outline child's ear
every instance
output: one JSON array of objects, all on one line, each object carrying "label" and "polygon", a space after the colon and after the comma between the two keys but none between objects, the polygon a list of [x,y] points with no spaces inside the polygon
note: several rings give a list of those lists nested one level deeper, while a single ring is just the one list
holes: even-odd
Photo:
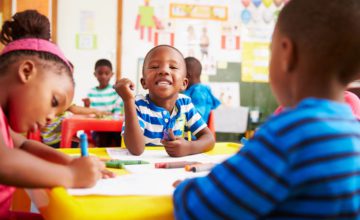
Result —
[{"label": "child's ear", "polygon": [[189,82],[188,78],[184,78],[183,81],[182,88],[181,86],[181,91],[187,90],[186,89],[188,85],[188,81]]},{"label": "child's ear", "polygon": [[140,80],[140,81],[143,88],[144,89],[146,90],[147,88],[145,81],[142,77]]},{"label": "child's ear", "polygon": [[37,71],[34,61],[30,60],[25,60],[19,65],[18,70],[18,74],[19,78],[22,83],[26,83],[30,80],[36,75]]},{"label": "child's ear", "polygon": [[297,52],[296,47],[294,43],[290,38],[286,37],[284,37],[281,41],[281,47],[283,54],[283,60],[282,67],[285,72],[291,72],[296,68],[297,62]]}]

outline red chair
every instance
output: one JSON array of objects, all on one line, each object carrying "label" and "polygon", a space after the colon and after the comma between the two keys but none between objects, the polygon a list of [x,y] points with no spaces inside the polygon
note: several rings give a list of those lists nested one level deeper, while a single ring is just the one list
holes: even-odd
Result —
[{"label": "red chair", "polygon": [[213,134],[216,141],[215,125],[215,118],[214,113],[215,112],[211,111],[210,112],[207,124],[208,126],[208,127]]},{"label": "red chair", "polygon": [[63,120],[62,124],[60,148],[70,148],[71,146],[71,141],[73,136],[80,130],[89,131],[93,130],[94,131],[108,131],[121,132],[122,129],[123,117],[121,117],[117,120],[113,119],[101,119],[78,117],[70,117],[72,118],[67,118]]},{"label": "red chair", "polygon": [[41,142],[42,142],[41,133],[40,135],[40,130],[38,129],[34,132],[28,132],[27,134],[27,138],[31,140],[35,140]]}]

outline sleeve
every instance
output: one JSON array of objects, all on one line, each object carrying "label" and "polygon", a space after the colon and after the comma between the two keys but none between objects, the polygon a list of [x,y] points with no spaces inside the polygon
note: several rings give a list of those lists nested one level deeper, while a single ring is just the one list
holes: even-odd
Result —
[{"label": "sleeve", "polygon": [[186,128],[191,131],[192,134],[195,135],[201,130],[207,126],[207,125],[204,121],[201,116],[197,111],[197,110],[192,103],[190,99],[189,100],[185,107],[186,109],[186,114],[185,112],[186,118]]},{"label": "sleeve", "polygon": [[236,154],[227,160],[217,166],[206,176],[183,181],[176,189],[173,196],[173,200],[175,208],[175,215],[176,219],[258,219],[268,214],[281,202],[289,195],[290,188],[289,167],[286,153],[276,148],[273,138],[269,135],[265,136],[259,135],[248,142],[248,144]]}]

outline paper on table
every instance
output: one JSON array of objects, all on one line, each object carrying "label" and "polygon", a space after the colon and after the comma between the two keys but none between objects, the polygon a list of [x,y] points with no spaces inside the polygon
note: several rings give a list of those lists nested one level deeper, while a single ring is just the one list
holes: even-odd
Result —
[{"label": "paper on table", "polygon": [[142,155],[138,156],[135,156],[130,153],[127,149],[115,148],[107,148],[106,150],[108,154],[112,159],[131,160],[139,160],[139,159],[147,161],[151,163],[161,162],[174,161],[181,161],[185,160],[190,161],[195,161],[202,162],[207,161],[208,157],[209,156],[203,153],[181,157],[171,157],[163,150],[145,150]]},{"label": "paper on table", "polygon": [[105,179],[99,180],[95,186],[91,188],[85,189],[69,189],[67,190],[70,195],[109,195],[113,196],[128,195],[172,195],[174,188],[172,185],[176,180],[195,177],[202,176],[206,175],[208,172],[193,173],[184,171],[184,169],[154,169],[146,173],[138,174],[132,174],[122,175],[115,178]]}]

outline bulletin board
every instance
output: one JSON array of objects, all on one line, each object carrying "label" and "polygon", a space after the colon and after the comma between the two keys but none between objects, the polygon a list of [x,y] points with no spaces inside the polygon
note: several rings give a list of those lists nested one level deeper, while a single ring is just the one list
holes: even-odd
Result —
[{"label": "bulletin board", "polygon": [[[141,73],[138,68],[139,62],[145,55],[148,50],[157,45],[166,44],[176,47],[186,56],[193,56],[200,60],[203,66],[202,81],[208,84],[215,91],[223,90],[227,92],[218,94],[218,98],[224,100],[223,104],[235,107],[239,106],[258,107],[265,119],[276,107],[276,102],[271,93],[268,81],[268,72],[269,48],[272,34],[278,13],[288,0],[210,0],[209,1],[185,0],[134,0],[124,6],[124,18],[133,17],[126,22],[134,22],[128,29],[124,25],[123,36],[123,51],[127,50],[128,41],[137,47],[128,47],[131,51],[128,57],[124,56],[122,63],[128,66],[122,65],[124,72],[135,72],[136,76],[128,76],[134,80],[139,80]],[[131,59],[135,60],[130,66]]]}]

